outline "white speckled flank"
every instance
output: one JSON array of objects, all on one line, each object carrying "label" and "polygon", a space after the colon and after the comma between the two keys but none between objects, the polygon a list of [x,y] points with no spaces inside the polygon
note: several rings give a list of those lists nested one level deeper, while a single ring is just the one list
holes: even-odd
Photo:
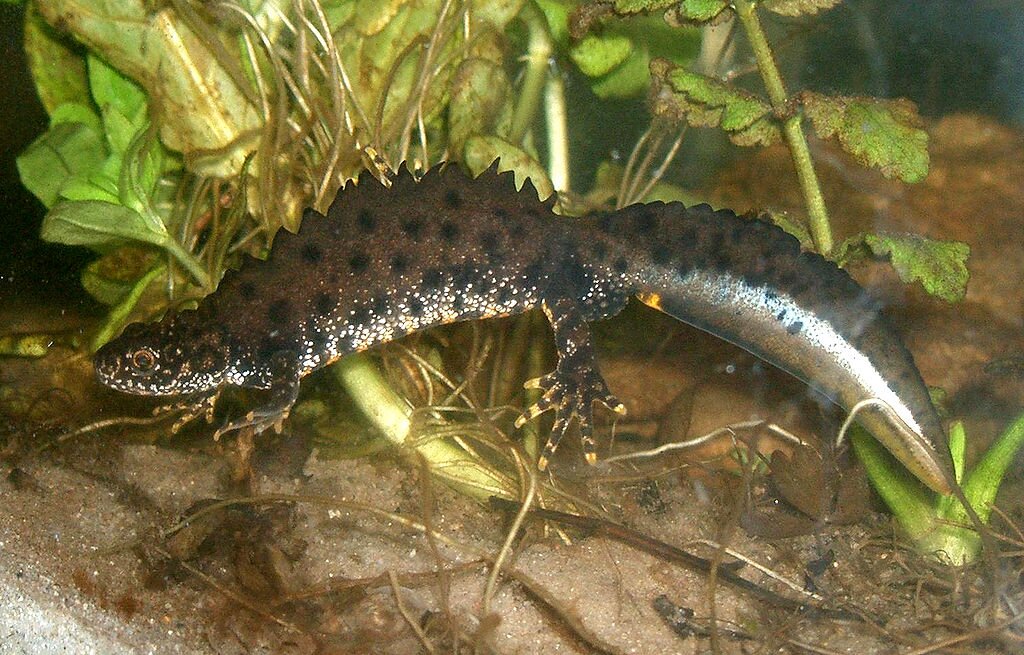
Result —
[{"label": "white speckled flank", "polygon": [[195,311],[167,316],[157,324],[130,326],[120,338],[97,352],[96,371],[101,381],[117,389],[146,395],[213,394],[225,383],[269,390],[266,405],[227,427],[264,429],[288,414],[304,375],[341,357],[438,324],[521,313],[542,306],[550,318],[559,359],[555,371],[544,377],[544,396],[524,416],[555,410],[555,430],[540,459],[546,461],[570,421],[578,424],[587,461],[596,456],[591,407],[597,403],[620,409],[596,368],[589,322],[616,315],[631,294],[683,321],[731,341],[815,386],[848,410],[869,398],[885,404],[893,413],[867,410],[856,417],[933,490],[948,490],[947,462],[937,454],[946,436],[910,354],[851,277],[820,255],[801,251],[800,242],[773,225],[709,207],[655,202],[568,219],[553,214],[554,200],[540,201],[532,189],[517,192],[512,174],[498,174],[495,166],[474,179],[453,166],[434,168],[420,178],[401,168],[389,189],[367,173],[338,193],[325,215],[307,209],[298,233],[278,232],[267,260],[245,259]]}]

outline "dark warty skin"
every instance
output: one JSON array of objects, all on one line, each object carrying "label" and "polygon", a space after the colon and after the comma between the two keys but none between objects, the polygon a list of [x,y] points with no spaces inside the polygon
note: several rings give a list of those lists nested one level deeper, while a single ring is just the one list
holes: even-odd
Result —
[{"label": "dark warty skin", "polygon": [[550,319],[559,356],[556,370],[538,381],[545,395],[519,418],[517,426],[551,408],[556,412],[555,425],[539,464],[545,467],[573,416],[579,421],[586,458],[596,460],[591,421],[594,401],[624,413],[595,367],[589,322],[616,315],[631,297],[744,348],[801,379],[850,412],[917,477],[936,492],[950,493],[952,477],[945,435],[913,359],[865,291],[837,266],[816,254],[801,251],[797,240],[771,224],[700,205],[652,203],[575,218],[560,217],[528,187],[517,193],[511,173],[497,174],[494,167],[473,180],[454,164],[429,170],[418,182],[403,166],[388,190],[367,173],[339,193],[325,216],[307,209],[298,233],[279,232],[267,261],[247,260],[240,270],[227,273],[218,288],[193,311],[180,312],[151,325],[133,325],[95,355],[98,379],[114,389],[141,395],[210,395],[226,384],[271,390],[269,402],[226,428],[252,427],[259,431],[283,419],[294,402],[301,377],[342,357],[441,323],[517,314],[540,307]]}]

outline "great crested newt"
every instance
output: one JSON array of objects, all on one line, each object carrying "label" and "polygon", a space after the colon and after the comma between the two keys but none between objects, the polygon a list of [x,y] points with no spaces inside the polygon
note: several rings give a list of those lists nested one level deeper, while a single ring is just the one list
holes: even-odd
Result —
[{"label": "great crested newt", "polygon": [[848,411],[857,408],[856,420],[882,442],[914,475],[936,492],[950,493],[952,476],[945,435],[914,360],[869,296],[848,274],[818,254],[801,251],[798,240],[771,224],[707,206],[656,202],[569,218],[553,214],[553,200],[541,201],[529,182],[517,193],[512,173],[497,173],[496,165],[474,179],[455,164],[434,168],[418,179],[402,165],[388,189],[367,172],[340,191],[325,215],[306,208],[298,233],[279,231],[266,260],[247,259],[240,269],[226,273],[217,289],[194,309],[173,314],[154,324],[133,324],[96,354],[95,369],[103,384],[133,394],[161,396],[192,394],[210,399],[224,384],[268,390],[268,403],[227,427],[253,426],[258,432],[280,421],[295,403],[301,377],[342,357],[435,325],[542,309],[549,319],[559,355],[555,371],[534,382],[544,395],[516,421],[517,426],[553,408],[554,426],[539,463],[545,466],[573,418],[577,418],[587,461],[596,461],[592,424],[593,402],[625,412],[596,369],[589,322],[617,315],[631,297],[731,342],[803,380]]}]

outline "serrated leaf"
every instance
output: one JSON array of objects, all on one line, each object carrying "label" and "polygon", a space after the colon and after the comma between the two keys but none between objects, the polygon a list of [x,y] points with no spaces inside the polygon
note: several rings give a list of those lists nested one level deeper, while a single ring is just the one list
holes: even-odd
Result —
[{"label": "serrated leaf", "polygon": [[617,14],[632,14],[644,12],[652,12],[664,9],[678,3],[680,0],[616,0],[614,4],[614,9]]},{"label": "serrated leaf", "polygon": [[694,73],[673,65],[665,60],[652,60],[650,68],[652,76],[661,86],[653,95],[653,110],[656,115],[676,121],[684,121],[694,127],[719,127],[728,133],[731,140],[739,145],[767,145],[778,141],[781,135],[779,128],[774,120],[770,104],[764,99],[715,79]]},{"label": "serrated leaf", "polygon": [[780,212],[768,212],[768,216],[773,224],[779,227],[789,234],[797,238],[805,249],[813,249],[813,239],[806,225],[794,219],[787,214]]},{"label": "serrated leaf", "polygon": [[517,187],[521,188],[528,178],[536,189],[540,199],[546,199],[554,193],[553,186],[545,170],[539,162],[524,151],[510,143],[496,136],[471,137],[466,145],[464,162],[474,175],[478,175],[488,168],[496,159],[500,159],[499,172],[514,170]]},{"label": "serrated leaf", "polygon": [[766,9],[780,15],[789,16],[793,17],[803,15],[812,15],[824,10],[830,9],[843,1],[841,0],[762,0],[760,5]]},{"label": "serrated leaf", "polygon": [[716,17],[729,6],[729,0],[682,0],[676,10],[678,17],[687,21],[702,22],[710,21]]},{"label": "serrated leaf", "polygon": [[966,264],[971,248],[963,242],[934,240],[914,234],[860,234],[845,240],[836,251],[836,259],[842,265],[869,255],[889,260],[901,280],[907,283],[920,282],[927,293],[952,304],[965,298],[969,275]]},{"label": "serrated leaf", "polygon": [[805,112],[818,135],[823,138],[836,137],[844,150],[854,156],[862,165],[877,167],[888,178],[897,177],[907,183],[919,182],[927,175],[929,164],[927,133],[919,127],[921,122],[914,104],[905,100],[882,100],[866,97],[827,96],[811,92],[801,94]]},{"label": "serrated leaf", "polygon": [[63,122],[56,125],[34,141],[17,159],[17,166],[22,183],[47,207],[51,207],[58,199],[63,188],[72,180],[90,175],[101,167],[107,155],[101,136],[96,130],[82,123]]}]

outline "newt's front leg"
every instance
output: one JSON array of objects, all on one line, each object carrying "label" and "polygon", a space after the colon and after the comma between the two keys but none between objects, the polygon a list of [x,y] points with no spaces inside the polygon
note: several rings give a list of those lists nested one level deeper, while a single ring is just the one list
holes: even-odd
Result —
[{"label": "newt's front leg", "polygon": [[544,302],[543,309],[553,328],[558,356],[557,370],[540,378],[528,381],[525,386],[544,390],[543,396],[514,422],[517,428],[549,409],[556,410],[552,432],[538,461],[538,467],[543,471],[558,446],[574,416],[578,419],[583,452],[588,462],[592,464],[596,461],[595,445],[593,437],[593,402],[600,402],[619,414],[625,414],[626,408],[608,389],[604,379],[597,370],[589,325],[574,300],[561,298],[552,303]]},{"label": "newt's front leg", "polygon": [[281,350],[272,356],[268,367],[270,383],[269,390],[269,399],[262,405],[217,430],[213,438],[218,439],[224,434],[245,428],[252,428],[254,434],[258,434],[273,426],[278,432],[297,399],[300,385],[300,376],[298,366],[298,355],[289,350]]}]

